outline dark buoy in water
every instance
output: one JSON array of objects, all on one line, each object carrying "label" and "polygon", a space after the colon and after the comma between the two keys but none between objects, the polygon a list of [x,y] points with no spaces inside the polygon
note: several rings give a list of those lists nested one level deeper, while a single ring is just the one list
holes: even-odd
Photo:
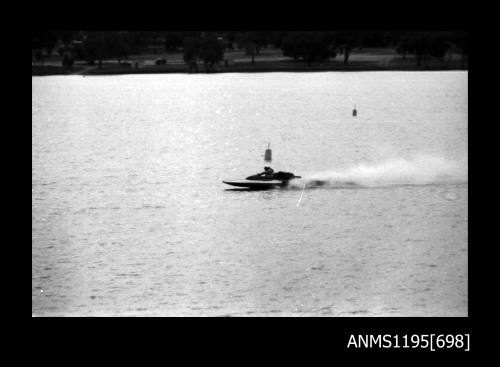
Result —
[{"label": "dark buoy in water", "polygon": [[352,116],[356,117],[357,116],[357,112],[356,107],[355,105],[354,108],[352,112]]},{"label": "dark buoy in water", "polygon": [[272,150],[270,148],[270,143],[268,143],[268,147],[265,151],[264,159],[267,163],[268,162],[272,161]]}]

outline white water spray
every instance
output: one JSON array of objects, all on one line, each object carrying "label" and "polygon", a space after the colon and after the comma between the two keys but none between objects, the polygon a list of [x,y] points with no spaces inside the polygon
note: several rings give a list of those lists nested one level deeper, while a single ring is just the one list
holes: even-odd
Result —
[{"label": "white water spray", "polygon": [[375,187],[397,185],[419,185],[437,183],[462,182],[467,182],[467,163],[460,164],[456,162],[440,157],[429,155],[418,155],[408,159],[399,158],[391,159],[379,163],[361,164],[342,171],[330,170],[307,175],[303,175],[304,179],[294,184],[300,187],[305,183],[309,187],[319,186],[342,187],[358,186],[367,187]]}]

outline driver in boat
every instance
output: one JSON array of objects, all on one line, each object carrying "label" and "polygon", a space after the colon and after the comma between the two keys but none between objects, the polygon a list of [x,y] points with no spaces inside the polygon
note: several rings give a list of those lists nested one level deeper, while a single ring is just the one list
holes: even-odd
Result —
[{"label": "driver in boat", "polygon": [[259,175],[264,177],[273,178],[274,172],[274,170],[270,167],[266,166],[265,168],[264,166],[264,172],[260,173]]}]

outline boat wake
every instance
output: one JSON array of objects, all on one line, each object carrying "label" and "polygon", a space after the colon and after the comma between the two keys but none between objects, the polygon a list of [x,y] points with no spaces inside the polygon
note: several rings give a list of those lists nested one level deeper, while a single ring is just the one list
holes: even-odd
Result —
[{"label": "boat wake", "polygon": [[439,157],[424,155],[420,155],[407,159],[392,159],[376,164],[361,164],[342,171],[331,170],[303,175],[301,180],[292,180],[290,183],[290,188],[315,188],[319,187],[332,188],[366,188],[411,185],[423,185],[453,183],[466,183],[468,179],[467,164],[465,162],[461,164]]}]

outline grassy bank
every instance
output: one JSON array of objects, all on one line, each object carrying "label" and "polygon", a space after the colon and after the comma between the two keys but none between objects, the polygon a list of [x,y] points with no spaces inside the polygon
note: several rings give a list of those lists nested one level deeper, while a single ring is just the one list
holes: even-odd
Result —
[{"label": "grassy bank", "polygon": [[32,65],[32,76],[58,75],[67,75],[77,73],[85,69],[83,66],[76,66],[72,68],[68,68],[60,66],[50,65]]}]

